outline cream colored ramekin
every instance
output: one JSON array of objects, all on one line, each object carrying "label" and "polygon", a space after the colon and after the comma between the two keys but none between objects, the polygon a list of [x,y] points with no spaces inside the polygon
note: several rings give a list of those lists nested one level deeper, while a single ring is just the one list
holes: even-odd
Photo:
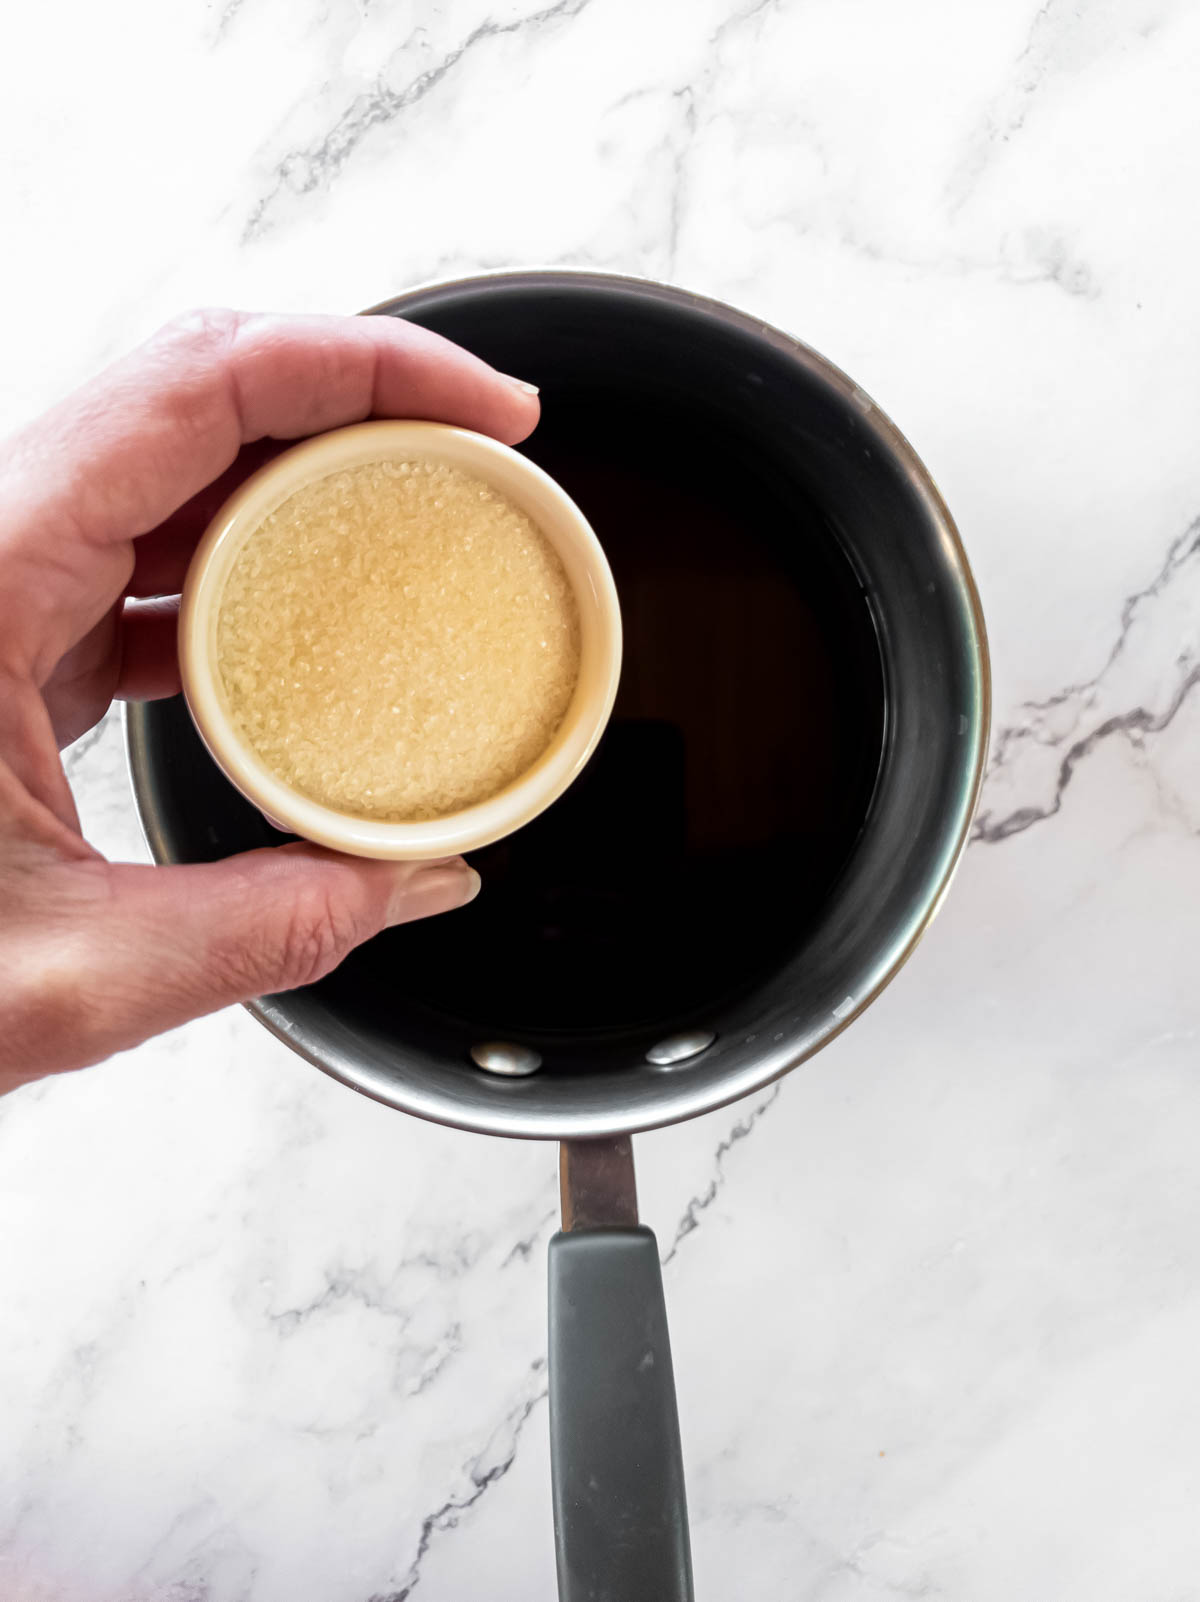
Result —
[{"label": "cream colored ramekin", "polygon": [[[420,860],[476,850],[515,831],[547,808],[579,775],[598,743],[612,710],[621,668],[622,630],[616,589],[603,549],[580,509],[546,473],[516,451],[485,436],[456,427],[421,421],[372,421],[333,431],[289,449],[249,478],[222,507],[202,537],[189,568],[181,602],[179,648],[184,694],[194,722],[211,755],[238,790],[278,827],[338,851],[379,859]],[[217,666],[217,630],[222,593],[233,564],[243,546],[270,513],[305,485],[340,470],[383,460],[426,461],[455,466],[482,479],[526,513],[558,552],[577,600],[581,630],[580,676],[564,719],[549,746],[529,770],[492,798],[438,819],[411,823],[380,821],[335,810],[297,791],[272,772],[237,731]]]}]

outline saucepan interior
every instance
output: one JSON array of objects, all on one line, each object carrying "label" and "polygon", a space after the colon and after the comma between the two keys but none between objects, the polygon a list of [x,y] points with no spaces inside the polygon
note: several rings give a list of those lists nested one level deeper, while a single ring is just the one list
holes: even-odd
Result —
[{"label": "saucepan interior", "polygon": [[[909,954],[940,900],[964,843],[982,772],[989,714],[986,645],[974,584],[952,522],[912,449],[852,381],[802,345],[728,308],[657,285],[603,275],[529,271],[419,290],[377,310],[419,321],[542,387],[543,422],[524,449],[575,498],[603,542],[618,581],[627,653],[613,724],[587,772],[551,811],[479,860],[485,892],[464,912],[380,936],[320,984],[254,1004],[261,1021],[321,1068],[388,1104],[466,1129],[561,1139],[630,1131],[697,1114],[757,1088],[816,1050],[876,996]],[[281,838],[215,769],[178,700],[132,709],[128,734],[137,800],[154,854],[161,860],[204,861]],[[526,1077],[501,1079],[474,1066],[472,1048],[493,1041],[537,1052],[543,1067]],[[652,1061],[683,1032],[712,1044],[672,1067]]]}]

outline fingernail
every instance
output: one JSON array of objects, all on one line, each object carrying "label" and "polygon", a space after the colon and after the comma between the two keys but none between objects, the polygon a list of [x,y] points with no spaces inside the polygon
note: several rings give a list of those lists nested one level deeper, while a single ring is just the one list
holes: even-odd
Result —
[{"label": "fingernail", "polygon": [[478,872],[467,865],[466,870],[466,877],[467,881],[460,905],[466,905],[477,897],[481,889],[482,881]]},{"label": "fingernail", "polygon": [[414,874],[406,874],[397,885],[391,896],[388,912],[388,925],[394,925],[456,909],[467,904],[477,896],[481,887],[480,875],[463,861],[451,859],[450,863],[431,865]]},{"label": "fingernail", "polygon": [[526,394],[535,397],[541,394],[538,386],[509,374],[502,374],[512,385]]}]

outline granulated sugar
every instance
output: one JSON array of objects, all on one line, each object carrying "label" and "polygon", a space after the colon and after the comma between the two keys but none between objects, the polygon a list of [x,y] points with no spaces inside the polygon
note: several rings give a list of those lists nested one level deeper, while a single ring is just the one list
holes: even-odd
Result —
[{"label": "granulated sugar", "polygon": [[560,559],[533,521],[484,482],[455,468],[424,462],[379,462],[338,472],[297,491],[251,534],[231,569],[221,601],[218,628],[219,669],[236,726],[268,766],[291,787],[336,810],[397,822],[436,818],[491,797],[525,772],[544,750],[563,720],[576,683],[579,663],[579,612]]}]

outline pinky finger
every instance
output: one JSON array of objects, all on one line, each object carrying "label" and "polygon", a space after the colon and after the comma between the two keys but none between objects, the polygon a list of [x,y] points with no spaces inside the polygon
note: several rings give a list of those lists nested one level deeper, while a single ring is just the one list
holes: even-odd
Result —
[{"label": "pinky finger", "polygon": [[121,617],[122,651],[121,667],[115,694],[118,699],[136,701],[159,699],[179,693],[181,686],[177,647],[178,596],[163,600],[126,602]]}]

